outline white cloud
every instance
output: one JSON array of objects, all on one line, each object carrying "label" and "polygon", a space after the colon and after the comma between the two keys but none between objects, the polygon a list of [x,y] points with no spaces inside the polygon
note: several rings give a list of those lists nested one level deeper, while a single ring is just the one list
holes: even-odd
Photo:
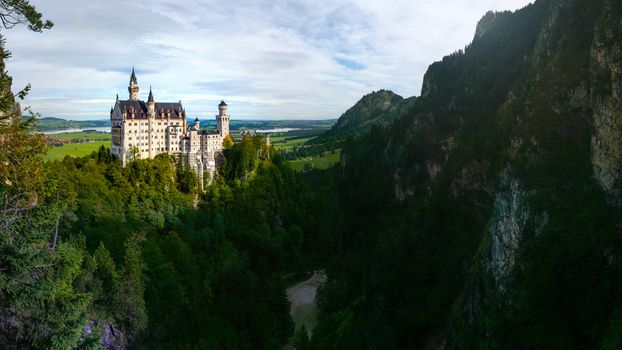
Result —
[{"label": "white cloud", "polygon": [[182,101],[190,116],[213,117],[219,99],[227,100],[234,118],[336,118],[364,94],[381,88],[390,89],[404,96],[419,94],[423,75],[429,64],[466,45],[472,38],[477,21],[488,10],[512,10],[525,6],[530,0],[449,0],[445,1],[423,0],[386,1],[382,0],[345,0],[323,1],[299,0],[223,1],[179,0],[102,1],[50,0],[33,2],[41,12],[55,23],[54,28],[41,34],[29,32],[23,28],[6,31],[7,45],[13,54],[6,67],[14,78],[14,90],[30,82],[33,86],[26,102],[43,115],[81,119],[105,119],[117,93],[126,99],[130,69],[135,66],[144,98],[151,84],[156,100]]}]

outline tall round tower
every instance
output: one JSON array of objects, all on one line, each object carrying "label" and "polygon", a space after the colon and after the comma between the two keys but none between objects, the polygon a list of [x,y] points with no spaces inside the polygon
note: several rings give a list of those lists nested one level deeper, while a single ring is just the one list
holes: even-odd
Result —
[{"label": "tall round tower", "polygon": [[128,88],[129,95],[129,99],[132,101],[137,101],[138,99],[139,87],[137,81],[137,80],[134,69],[133,67]]},{"label": "tall round tower", "polygon": [[217,128],[220,133],[222,137],[229,135],[229,126],[230,116],[228,112],[228,105],[222,100],[218,106],[219,113],[216,117],[217,123]]}]

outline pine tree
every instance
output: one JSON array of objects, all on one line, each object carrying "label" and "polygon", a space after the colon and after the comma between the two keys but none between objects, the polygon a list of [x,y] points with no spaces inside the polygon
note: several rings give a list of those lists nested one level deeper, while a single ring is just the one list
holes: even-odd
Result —
[{"label": "pine tree", "polygon": [[[5,72],[4,59],[10,55],[4,48],[4,42],[0,37],[0,348],[14,348],[65,349],[78,347],[83,341],[82,331],[88,320],[87,310],[91,300],[90,294],[78,292],[75,286],[84,276],[85,251],[80,243],[70,240],[64,241],[59,238],[59,221],[66,204],[57,197],[53,197],[50,190],[56,186],[56,179],[45,179],[40,157],[46,149],[42,136],[31,132],[35,115],[23,119],[16,99],[22,100],[29,90],[29,86],[14,96],[11,92],[11,77]],[[30,30],[39,32],[52,27],[52,23],[41,19],[42,15],[26,0],[0,0],[0,22],[7,29],[19,24],[26,24]]]},{"label": "pine tree", "polygon": [[145,288],[144,284],[143,269],[144,265],[141,255],[141,244],[145,237],[139,234],[127,239],[125,243],[125,262],[116,302],[115,314],[119,321],[123,326],[130,343],[136,341],[144,331],[147,325],[147,316],[145,308],[144,293]]},{"label": "pine tree", "polygon": [[96,264],[95,276],[101,283],[101,288],[100,295],[98,295],[98,299],[106,306],[112,306],[113,300],[117,300],[117,295],[119,291],[119,275],[117,271],[115,263],[103,242],[100,242],[99,246],[95,252],[94,257]]}]

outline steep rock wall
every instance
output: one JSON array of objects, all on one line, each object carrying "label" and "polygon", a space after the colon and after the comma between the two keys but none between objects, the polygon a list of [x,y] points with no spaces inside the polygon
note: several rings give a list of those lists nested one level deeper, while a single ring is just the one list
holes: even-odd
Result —
[{"label": "steep rock wall", "polygon": [[592,150],[592,160],[595,177],[603,189],[607,193],[612,204],[622,205],[622,186],[620,182],[622,177],[622,44],[619,40],[622,30],[622,24],[616,16],[612,13],[611,2],[607,2],[604,7],[603,23],[596,33],[592,47],[591,54],[592,96],[594,128],[591,144]]}]

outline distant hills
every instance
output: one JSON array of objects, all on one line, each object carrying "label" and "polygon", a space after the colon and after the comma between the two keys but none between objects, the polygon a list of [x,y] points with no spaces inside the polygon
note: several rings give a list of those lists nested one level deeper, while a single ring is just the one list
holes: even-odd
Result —
[{"label": "distant hills", "polygon": [[[244,130],[282,128],[309,129],[327,129],[336,123],[336,119],[318,120],[239,120],[233,119],[230,124],[231,130]],[[45,117],[37,120],[36,128],[40,131],[75,129],[80,129],[98,127],[110,127],[110,120],[90,120],[86,121],[66,120],[61,118],[51,117]],[[216,121],[212,119],[201,121],[201,126],[207,128],[216,128]]]},{"label": "distant hills", "polygon": [[72,129],[76,129],[98,127],[106,127],[111,125],[109,120],[91,120],[85,121],[67,120],[59,118],[53,117],[45,117],[37,120],[36,128],[41,131],[56,130]]},{"label": "distant hills", "polygon": [[344,139],[350,136],[354,136],[361,135],[369,131],[373,125],[387,125],[410,108],[416,100],[416,97],[404,98],[389,90],[384,90],[375,91],[364,96],[352,107],[342,114],[335,125],[325,133],[313,141],[313,143],[319,143],[332,142]]}]

